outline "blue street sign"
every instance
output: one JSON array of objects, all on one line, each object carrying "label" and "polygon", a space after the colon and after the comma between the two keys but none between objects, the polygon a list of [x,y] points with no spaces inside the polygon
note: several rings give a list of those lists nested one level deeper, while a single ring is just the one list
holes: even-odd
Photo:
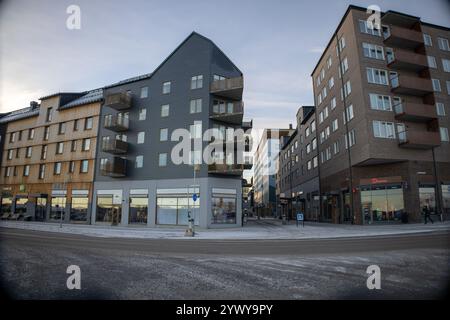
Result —
[{"label": "blue street sign", "polygon": [[192,197],[193,201],[196,202],[198,198],[197,194],[194,193]]},{"label": "blue street sign", "polygon": [[297,221],[303,221],[304,220],[304,216],[303,213],[297,213]]}]

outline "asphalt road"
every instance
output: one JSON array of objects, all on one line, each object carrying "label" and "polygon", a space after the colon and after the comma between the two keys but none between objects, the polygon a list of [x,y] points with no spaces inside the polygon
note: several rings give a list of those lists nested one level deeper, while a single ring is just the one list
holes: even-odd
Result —
[{"label": "asphalt road", "polygon": [[[3,288],[11,298],[20,299],[240,299],[324,299],[351,298],[374,299],[383,298],[430,299],[442,297],[448,287],[449,275],[449,234],[445,232],[393,236],[307,240],[216,240],[182,239],[178,240],[152,239],[95,238],[83,236],[13,229],[0,229],[0,274]],[[382,290],[368,290],[366,286],[366,268],[373,264],[379,265],[382,273]],[[82,290],[68,290],[66,286],[67,277],[66,270],[69,265],[78,265],[81,270]]]}]

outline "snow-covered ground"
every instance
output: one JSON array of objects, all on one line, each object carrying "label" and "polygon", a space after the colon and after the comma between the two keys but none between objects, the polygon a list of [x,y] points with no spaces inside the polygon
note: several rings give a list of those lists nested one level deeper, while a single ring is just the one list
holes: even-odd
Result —
[{"label": "snow-covered ground", "polygon": [[[194,238],[199,239],[305,239],[353,237],[388,235],[442,231],[450,231],[450,221],[424,225],[425,224],[363,225],[341,225],[307,222],[304,227],[298,226],[293,222],[289,225],[282,225],[280,220],[264,219],[259,221],[249,221],[243,228],[219,229],[197,229]],[[194,239],[184,236],[185,228],[159,227],[154,228],[138,227],[116,227],[92,225],[63,224],[61,228],[58,223],[11,221],[0,221],[0,227],[64,233],[71,234],[79,234],[96,237],[119,238],[180,239]]]}]

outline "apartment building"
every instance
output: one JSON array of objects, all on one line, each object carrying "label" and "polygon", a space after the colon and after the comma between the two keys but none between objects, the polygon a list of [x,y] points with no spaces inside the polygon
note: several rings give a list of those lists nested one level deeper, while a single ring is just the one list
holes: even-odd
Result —
[{"label": "apartment building", "polygon": [[20,217],[31,220],[85,223],[89,223],[92,198],[97,133],[101,102],[103,98],[102,89],[79,93],[58,93],[41,98],[41,104],[31,102],[30,107],[11,112],[0,118],[3,134],[0,184],[2,217],[16,218]]},{"label": "apartment building", "polygon": [[[241,225],[242,203],[242,170],[251,168],[251,163],[237,160],[250,148],[249,134],[239,137],[234,136],[235,130],[241,129],[247,132],[252,128],[252,122],[243,121],[244,107],[242,99],[243,89],[243,74],[225,54],[210,40],[194,32],[177,47],[152,73],[115,83],[104,88],[105,101],[101,111],[94,189],[94,204],[92,212],[92,224],[149,225],[187,225],[189,217],[194,218],[194,224],[206,228],[236,227]],[[189,153],[181,152],[187,160],[177,164],[173,158],[180,154],[176,150],[179,140],[176,131],[181,128],[189,132]],[[205,163],[203,151],[210,142],[217,148],[210,154],[214,161],[210,163]],[[203,135],[210,128],[228,139],[218,142]],[[238,144],[245,144],[244,150],[239,151]],[[193,149],[199,145],[201,150]]]},{"label": "apartment building", "polygon": [[421,218],[421,208],[427,206],[435,213],[450,213],[450,149],[449,145],[450,111],[450,29],[424,22],[418,17],[391,11],[382,13],[380,26],[371,27],[365,8],[350,6],[330,40],[312,74],[316,107],[316,122],[320,186],[323,199],[321,218],[329,218],[336,223],[370,223],[399,221],[405,212],[409,215],[410,220],[417,221]]},{"label": "apartment building", "polygon": [[[315,106],[302,106],[298,111],[296,116],[297,124],[295,131],[282,142],[278,164],[279,168],[277,178],[277,196],[281,211],[281,214],[289,219],[294,219],[297,212],[301,212],[305,214],[305,219],[312,221],[319,221],[320,212],[319,203],[319,181],[318,177],[319,163],[319,159],[315,110]],[[321,221],[327,220],[323,217]]]},{"label": "apartment building", "polygon": [[263,132],[255,152],[254,159],[255,168],[254,169],[254,185],[253,183],[255,213],[259,216],[275,216],[277,211],[276,184],[276,180],[278,155],[280,150],[280,138],[283,137],[288,136],[294,132],[291,124],[288,129],[282,128],[265,129]]}]

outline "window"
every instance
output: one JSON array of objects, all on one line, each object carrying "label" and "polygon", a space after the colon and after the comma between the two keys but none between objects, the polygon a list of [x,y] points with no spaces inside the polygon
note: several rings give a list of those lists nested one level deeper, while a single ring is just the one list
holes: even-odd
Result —
[{"label": "window", "polygon": [[439,37],[438,40],[438,45],[440,49],[446,51],[450,51],[450,48],[448,39],[443,38]]},{"label": "window", "polygon": [[[190,112],[191,114],[195,113],[199,113],[202,112],[202,99],[192,99],[194,100],[190,100]],[[231,102],[231,109],[233,109],[233,105]],[[219,106],[219,105],[220,104],[216,105]],[[233,110],[230,111],[233,112]]]},{"label": "window", "polygon": [[54,175],[60,175],[61,173],[61,162],[56,162],[54,165]]},{"label": "window", "polygon": [[58,134],[65,134],[65,131],[66,127],[64,122],[62,122],[58,124]]},{"label": "window", "polygon": [[336,46],[337,55],[344,49],[346,45],[345,39],[346,38],[342,37],[340,39],[339,37],[337,48]]},{"label": "window", "polygon": [[17,133],[13,132],[11,134],[10,132],[10,137],[9,141],[10,143],[14,143],[16,139],[16,134]]},{"label": "window", "polygon": [[450,60],[448,59],[442,59],[443,70],[446,72],[450,72]]},{"label": "window", "polygon": [[81,163],[80,169],[80,173],[87,173],[89,169],[89,161],[87,160],[82,160]]},{"label": "window", "polygon": [[329,58],[327,60],[327,68],[329,69],[332,65],[332,58],[330,55]]},{"label": "window", "polygon": [[82,145],[82,151],[88,151],[90,150],[91,140],[90,138],[85,138],[84,140],[83,138]]},{"label": "window", "polygon": [[443,103],[436,103],[436,111],[438,116],[444,116],[446,115],[445,111],[445,107]]},{"label": "window", "polygon": [[432,46],[432,40],[431,36],[427,34],[423,34],[424,42],[426,46]]},{"label": "window", "polygon": [[324,100],[327,96],[327,88],[325,87],[323,87],[322,92],[322,99]]},{"label": "window", "polygon": [[388,79],[386,70],[377,69],[373,68],[367,68],[367,78],[369,83],[384,85],[388,85]]},{"label": "window", "polygon": [[18,141],[21,141],[22,139],[22,131],[19,131],[18,134]]},{"label": "window", "polygon": [[307,170],[311,170],[312,168],[312,162],[310,159],[307,163]]},{"label": "window", "polygon": [[375,24],[373,23],[369,25],[367,20],[359,20],[359,22],[360,32],[376,36],[381,36],[381,32],[380,29],[376,28],[375,29]]},{"label": "window", "polygon": [[311,144],[307,144],[306,148],[306,152],[308,155],[311,151]]},{"label": "window", "polygon": [[30,146],[26,148],[26,158],[31,158],[32,156],[32,147]]},{"label": "window", "polygon": [[329,89],[333,88],[334,86],[334,77],[331,77],[328,82]]},{"label": "window", "polygon": [[44,129],[44,140],[48,140],[49,138],[50,127],[48,126],[47,125]]},{"label": "window", "polygon": [[52,109],[51,107],[47,109],[46,118],[46,122],[51,122],[53,118],[53,107]]},{"label": "window", "polygon": [[356,142],[355,131],[354,129],[349,132],[350,133],[344,135],[345,144],[345,148],[348,149],[349,145],[351,148]]},{"label": "window", "polygon": [[169,80],[168,82],[164,82],[163,84],[162,93],[165,94],[169,94],[171,91],[171,83]]},{"label": "window", "polygon": [[12,160],[13,156],[13,151],[11,148],[9,151],[8,149],[7,158],[8,160]]},{"label": "window", "polygon": [[64,150],[64,143],[62,142],[58,142],[57,145],[56,150],[56,154],[62,154]]},{"label": "window", "polygon": [[437,65],[436,60],[434,56],[427,56],[428,66],[431,68],[437,68]]},{"label": "window", "polygon": [[162,105],[161,108],[161,117],[168,117],[169,115],[169,108],[170,108],[169,104],[165,104],[167,105]]},{"label": "window", "polygon": [[319,114],[319,124],[321,124],[324,120],[324,114],[322,110]]},{"label": "window", "polygon": [[440,131],[441,141],[445,142],[449,142],[449,135],[448,128],[442,127],[440,127]]},{"label": "window", "polygon": [[373,121],[373,127],[374,137],[379,138],[395,139],[396,138],[395,133],[395,124],[391,122],[377,121]]},{"label": "window", "polygon": [[334,133],[337,129],[338,131],[338,119],[334,119],[332,123],[332,130]]},{"label": "window", "polygon": [[392,111],[391,99],[390,96],[375,94],[369,94],[370,100],[370,104],[371,108],[375,110],[388,111]]},{"label": "window", "polygon": [[450,96],[450,81],[446,81],[447,92]]},{"label": "window", "polygon": [[316,150],[317,146],[317,140],[318,139],[314,138],[311,143],[312,147],[312,150]]},{"label": "window", "polygon": [[147,87],[142,87],[140,93],[140,97],[141,99],[146,98],[148,98],[148,87],[146,86]]},{"label": "window", "polygon": [[80,120],[76,119],[74,121],[73,127],[73,131],[78,131],[79,129],[79,121]]},{"label": "window", "polygon": [[336,99],[334,96],[331,100],[331,105],[330,103],[331,110],[334,110],[336,107]]},{"label": "window", "polygon": [[28,135],[28,140],[30,140],[34,139],[35,131],[32,127],[30,130],[29,128]]},{"label": "window", "polygon": [[30,172],[30,165],[25,165],[23,171],[23,176],[28,177]]},{"label": "window", "polygon": [[348,121],[352,120],[354,116],[353,107],[352,105],[351,105],[346,108],[346,113],[347,114],[343,113],[343,119],[345,125],[346,122],[348,118]]},{"label": "window", "polygon": [[167,166],[167,153],[160,153],[159,156],[159,165],[160,167]]},{"label": "window", "polygon": [[45,175],[45,166],[44,164],[40,164],[39,167],[39,174],[38,178],[40,179],[44,179]]},{"label": "window", "polygon": [[161,129],[160,130],[160,141],[167,141],[168,139],[168,130],[167,128],[163,128]]},{"label": "window", "polygon": [[137,138],[137,144],[143,144],[145,141],[145,132],[142,131],[138,133]]},{"label": "window", "polygon": [[214,81],[218,81],[225,80],[226,78],[222,76],[214,74],[213,79]]},{"label": "window", "polygon": [[146,120],[146,108],[140,108],[139,111],[139,115],[138,119],[141,120]]},{"label": "window", "polygon": [[335,154],[339,153],[340,149],[339,151],[339,140],[338,140],[334,142],[333,145],[333,153]]},{"label": "window", "polygon": [[384,50],[382,46],[367,43],[363,43],[363,53],[365,57],[374,59],[383,60],[384,60]]},{"label": "window", "polygon": [[143,155],[139,155],[137,156],[136,157],[135,164],[135,168],[142,168],[143,166]]},{"label": "window", "polygon": [[305,130],[305,136],[308,137],[309,136],[311,132],[310,131],[310,127],[307,127]]},{"label": "window", "polygon": [[191,89],[198,89],[203,87],[203,75],[196,75],[198,76],[193,76],[191,79]]},{"label": "window", "polygon": [[85,119],[85,130],[89,130],[93,128],[93,118],[91,117],[89,117]]},{"label": "window", "polygon": [[43,145],[41,151],[41,160],[45,160],[47,156],[47,149],[48,149],[47,145]]},{"label": "window", "polygon": [[433,90],[436,92],[441,92],[441,87],[439,79],[432,79]]},{"label": "window", "polygon": [[20,148],[17,148],[16,151],[16,159],[19,159],[20,157]]},{"label": "window", "polygon": [[350,81],[347,81],[344,85],[344,86],[341,91],[341,100],[345,99],[344,98],[344,97],[348,97],[351,93],[351,85]]},{"label": "window", "polygon": [[70,161],[69,164],[69,173],[74,173],[75,171],[75,161]]},{"label": "window", "polygon": [[76,150],[77,141],[76,140],[72,140],[71,143],[71,152],[75,152]]},{"label": "window", "polygon": [[316,128],[316,123],[314,119],[311,123],[310,128],[311,128],[311,132],[315,132]]},{"label": "window", "polygon": [[342,77],[342,74],[345,74],[347,71],[349,67],[348,66],[348,60],[346,56],[341,63],[341,68],[339,70],[339,77]]},{"label": "window", "polygon": [[318,165],[318,157],[317,156],[313,158],[313,168],[316,168]]}]

